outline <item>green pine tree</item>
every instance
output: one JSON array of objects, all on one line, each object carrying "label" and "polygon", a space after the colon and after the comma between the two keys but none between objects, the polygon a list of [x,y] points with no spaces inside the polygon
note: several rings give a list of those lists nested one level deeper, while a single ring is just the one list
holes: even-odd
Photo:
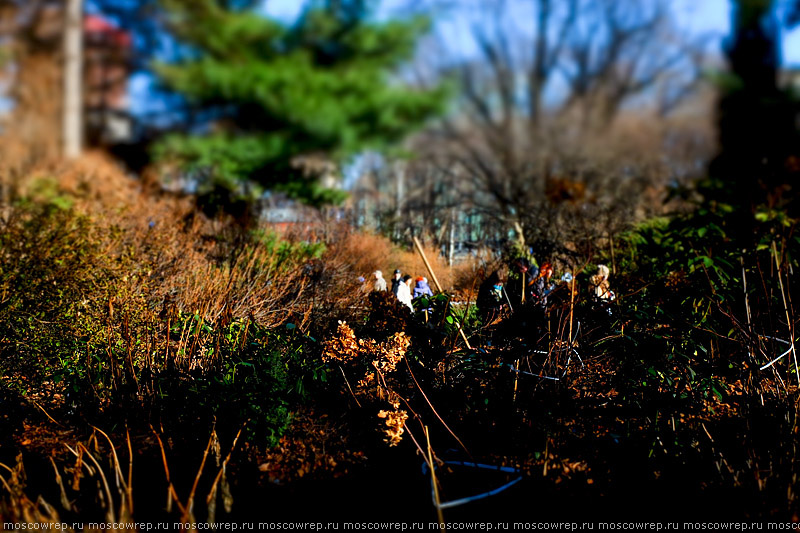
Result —
[{"label": "green pine tree", "polygon": [[167,136],[157,145],[156,156],[179,163],[201,181],[206,206],[225,207],[233,197],[254,199],[265,189],[282,190],[292,197],[313,205],[338,202],[344,195],[339,191],[323,188],[316,176],[305,174],[292,163],[298,156],[323,156],[337,162],[365,150],[386,150],[443,110],[448,92],[442,87],[429,90],[405,88],[393,77],[399,67],[412,57],[419,37],[427,30],[427,21],[419,18],[381,22],[372,19],[363,0],[312,2],[294,25],[287,25],[260,15],[251,3],[214,0],[161,0],[171,32],[187,51],[183,60],[156,66],[156,72],[167,87],[185,96],[190,105],[207,117],[202,132]]}]

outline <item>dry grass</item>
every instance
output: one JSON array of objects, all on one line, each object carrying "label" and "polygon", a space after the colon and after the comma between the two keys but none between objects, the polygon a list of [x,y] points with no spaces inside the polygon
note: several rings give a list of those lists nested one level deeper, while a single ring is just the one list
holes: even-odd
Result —
[{"label": "dry grass", "polygon": [[[60,496],[58,504],[51,504],[42,495],[30,496],[34,493],[29,487],[22,454],[18,455],[13,468],[0,462],[0,522],[32,524],[59,524],[58,530],[73,531],[66,516],[88,518],[88,524],[82,522],[82,531],[108,530],[113,523],[116,528],[139,531],[133,516],[134,502],[134,479],[143,479],[140,474],[134,477],[135,458],[143,453],[141,446],[158,450],[161,455],[166,483],[165,510],[183,524],[196,524],[195,512],[201,509],[208,522],[214,522],[218,504],[222,503],[227,513],[231,512],[232,499],[227,474],[229,461],[237,446],[242,429],[234,439],[226,455],[216,431],[212,429],[203,457],[188,494],[180,495],[173,482],[181,481],[182,486],[190,486],[187,479],[175,480],[170,473],[168,456],[180,455],[167,452],[161,435],[154,430],[151,436],[134,445],[129,432],[125,431],[124,442],[120,447],[102,430],[96,428],[86,441],[59,440],[59,452],[48,457]],[[80,505],[92,500],[98,508],[90,511],[96,515],[90,517]],[[208,491],[204,498],[195,499],[199,490]],[[99,529],[91,526],[93,522],[98,524]]]}]

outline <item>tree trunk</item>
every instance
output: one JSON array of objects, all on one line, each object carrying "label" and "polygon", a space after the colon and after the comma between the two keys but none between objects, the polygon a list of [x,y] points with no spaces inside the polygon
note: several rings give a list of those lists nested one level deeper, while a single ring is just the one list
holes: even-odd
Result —
[{"label": "tree trunk", "polygon": [[403,230],[401,225],[403,217],[403,206],[405,198],[405,162],[399,161],[394,164],[394,169],[396,181],[395,215],[395,239],[399,240],[402,236]]},{"label": "tree trunk", "polygon": [[539,128],[543,90],[547,81],[549,57],[548,34],[551,5],[549,0],[539,0],[536,27],[536,33],[534,55],[534,60],[529,77],[530,121],[531,134],[538,133]]},{"label": "tree trunk", "polygon": [[450,220],[449,237],[448,263],[449,266],[452,267],[454,258],[455,236],[455,215],[451,212]]},{"label": "tree trunk", "polygon": [[63,155],[67,158],[75,158],[81,155],[83,143],[83,18],[83,0],[67,0],[66,5],[64,33],[64,80],[63,139]]}]

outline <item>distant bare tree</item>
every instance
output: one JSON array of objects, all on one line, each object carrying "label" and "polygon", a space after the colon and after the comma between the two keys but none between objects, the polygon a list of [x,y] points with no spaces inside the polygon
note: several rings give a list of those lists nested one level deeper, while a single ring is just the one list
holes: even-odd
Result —
[{"label": "distant bare tree", "polygon": [[[688,38],[676,29],[669,3],[663,0],[531,0],[525,3],[501,0],[479,4],[481,22],[472,29],[479,56],[441,67],[459,82],[458,111],[423,143],[429,150],[429,162],[445,172],[459,171],[469,183],[471,201],[484,216],[496,219],[501,236],[513,230],[522,249],[533,243],[545,254],[552,253],[557,243],[571,252],[583,247],[598,233],[609,233],[608,220],[625,224],[642,205],[638,200],[651,188],[675,179],[680,172],[668,160],[670,145],[686,147],[674,138],[685,135],[670,125],[676,108],[697,92],[704,58],[705,38]],[[462,5],[469,2],[449,2],[449,7]],[[433,150],[432,135],[438,140]],[[530,19],[520,21],[522,13]]]},{"label": "distant bare tree", "polygon": [[401,181],[392,165],[380,166],[360,182],[354,196],[372,199],[379,229],[403,242],[411,235],[422,235],[447,252],[453,241],[485,240],[496,246],[512,233],[520,250],[533,246],[541,256],[557,252],[587,254],[633,220],[653,213],[662,204],[665,186],[701,172],[713,149],[710,89],[700,83],[705,61],[707,36],[688,37],[676,29],[671,3],[664,0],[430,0],[436,9],[457,11],[461,19],[475,19],[470,38],[475,51],[465,55],[453,50],[466,44],[432,40],[419,55],[418,71],[425,79],[432,72],[451,77],[459,88],[454,112],[445,121],[419,135],[410,147],[417,157],[405,166]]}]

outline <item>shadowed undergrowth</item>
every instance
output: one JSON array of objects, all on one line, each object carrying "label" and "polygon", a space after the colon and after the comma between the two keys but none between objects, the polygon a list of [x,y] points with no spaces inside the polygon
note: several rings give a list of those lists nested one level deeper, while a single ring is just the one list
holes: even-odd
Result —
[{"label": "shadowed undergrowth", "polygon": [[[531,301],[487,325],[474,310],[476,274],[448,273],[463,284],[459,299],[445,294],[418,301],[413,316],[390,295],[372,294],[355,279],[385,265],[373,251],[386,242],[334,226],[296,237],[188,215],[174,205],[107,209],[72,199],[73,204],[39,199],[9,210],[0,227],[0,390],[4,407],[0,420],[4,520],[203,520],[260,516],[259,499],[328,498],[313,511],[322,516],[385,512],[370,487],[389,476],[393,498],[426,519],[435,519],[430,493],[428,438],[441,500],[484,492],[522,475],[522,481],[497,496],[446,511],[445,518],[515,515],[533,498],[553,514],[571,511],[574,499],[589,501],[577,514],[613,516],[635,503],[644,515],[722,515],[734,505],[740,518],[793,517],[797,509],[796,407],[798,377],[793,350],[797,244],[793,220],[775,211],[756,212],[756,237],[745,241],[733,231],[731,209],[702,207],[689,215],[650,222],[617,237],[613,257],[599,258],[616,266],[614,303],[593,302],[585,291],[592,269],[573,264],[576,282],[557,284],[546,311]],[[461,461],[500,465],[515,474],[479,474],[453,464]]]}]

